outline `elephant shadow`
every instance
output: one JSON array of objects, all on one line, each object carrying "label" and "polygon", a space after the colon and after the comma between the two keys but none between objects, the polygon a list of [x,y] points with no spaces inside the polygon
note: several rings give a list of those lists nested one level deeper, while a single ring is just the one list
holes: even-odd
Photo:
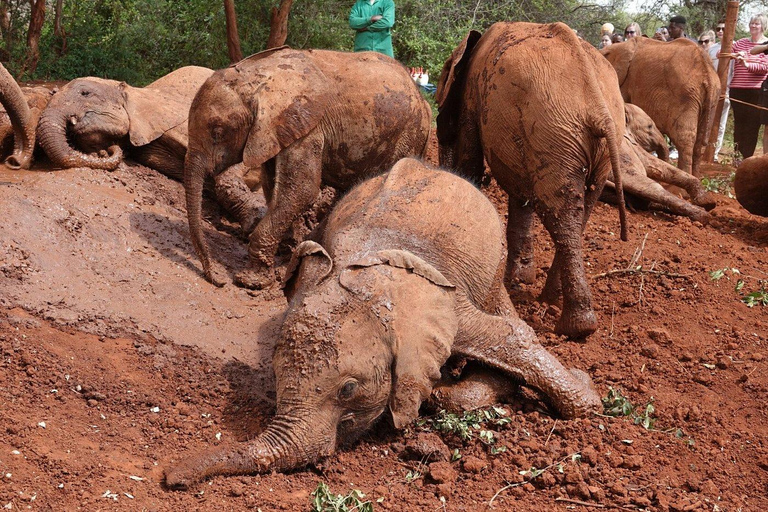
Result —
[{"label": "elephant shadow", "polygon": [[730,208],[724,208],[719,210],[713,210],[716,216],[710,223],[712,227],[721,233],[738,239],[749,246],[757,248],[763,248],[768,247],[768,219],[753,215],[732,212]]},{"label": "elephant shadow", "polygon": [[[201,271],[197,257],[192,246],[187,221],[180,218],[171,218],[151,211],[137,211],[130,214],[130,222],[132,230],[140,236],[164,257],[171,261],[189,269],[202,277]],[[247,266],[248,262],[247,246],[239,235],[239,228],[228,223],[224,217],[219,212],[215,212],[211,215],[212,223],[216,229],[206,229],[206,239],[214,248],[217,255],[232,273],[230,277]]]}]

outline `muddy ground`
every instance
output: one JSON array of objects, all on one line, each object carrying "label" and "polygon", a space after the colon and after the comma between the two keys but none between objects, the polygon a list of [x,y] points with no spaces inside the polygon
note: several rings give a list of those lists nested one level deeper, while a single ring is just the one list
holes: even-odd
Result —
[{"label": "muddy ground", "polygon": [[[538,279],[536,285],[518,290],[512,295],[522,317],[536,329],[543,344],[569,365],[587,370],[604,396],[617,389],[638,407],[629,417],[596,416],[571,422],[555,419],[527,393],[503,408],[506,420],[486,423],[472,433],[470,440],[434,431],[441,422],[427,422],[396,433],[385,423],[323,463],[294,473],[214,479],[187,492],[171,492],[162,487],[163,469],[185,455],[233,439],[246,439],[262,430],[275,407],[270,355],[285,302],[279,290],[249,293],[231,285],[219,290],[203,280],[188,237],[182,186],[142,166],[124,165],[113,173],[89,170],[15,172],[0,170],[0,453],[0,506],[7,510],[310,510],[318,482],[325,482],[334,493],[363,492],[377,510],[555,510],[599,508],[637,510],[768,510],[768,361],[768,306],[748,307],[741,298],[768,285],[768,220],[752,216],[723,194],[708,226],[655,211],[630,214],[630,242],[619,242],[616,208],[600,203],[588,225],[583,246],[601,328],[584,342],[569,341],[551,333],[558,310],[535,301],[554,251],[542,226],[537,226]],[[233,272],[245,265],[246,249],[237,229],[209,204],[208,215],[215,223],[206,231],[216,259]],[[485,189],[503,212],[503,195],[492,185]],[[733,169],[717,165],[706,170],[713,175],[726,175]]]}]

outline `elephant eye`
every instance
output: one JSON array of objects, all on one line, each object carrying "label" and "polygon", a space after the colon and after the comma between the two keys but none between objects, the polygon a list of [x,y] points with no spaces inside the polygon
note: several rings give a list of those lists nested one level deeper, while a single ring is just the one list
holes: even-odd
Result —
[{"label": "elephant eye", "polygon": [[82,96],[87,97],[91,95],[90,91],[86,90],[82,90],[81,93]]},{"label": "elephant eye", "polygon": [[350,380],[343,385],[339,391],[339,398],[344,399],[348,399],[352,397],[358,387],[358,383],[356,381]]}]

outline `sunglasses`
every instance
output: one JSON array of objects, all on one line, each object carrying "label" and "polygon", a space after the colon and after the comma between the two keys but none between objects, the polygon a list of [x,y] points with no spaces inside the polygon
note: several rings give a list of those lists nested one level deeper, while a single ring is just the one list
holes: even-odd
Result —
[{"label": "sunglasses", "polygon": [[722,26],[718,26],[717,29],[718,33],[720,31],[724,31],[724,28],[726,27]]},{"label": "sunglasses", "polygon": [[637,32],[633,31],[625,31],[625,34],[634,34]]},{"label": "sunglasses", "polygon": [[701,45],[708,44],[712,41],[709,39],[705,39],[707,40],[700,40],[697,42]]}]

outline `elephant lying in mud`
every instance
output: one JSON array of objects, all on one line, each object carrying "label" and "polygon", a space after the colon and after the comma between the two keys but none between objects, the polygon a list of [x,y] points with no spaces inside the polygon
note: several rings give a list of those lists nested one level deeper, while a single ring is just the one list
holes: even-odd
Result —
[{"label": "elephant lying in mud", "polygon": [[39,118],[54,92],[46,87],[20,87],[10,73],[0,63],[0,102],[4,108],[0,111],[0,157],[9,168],[16,169],[28,169],[32,164],[36,138],[36,130]]},{"label": "elephant lying in mud", "polygon": [[622,95],[626,102],[637,105],[647,113],[662,133],[667,134],[679,152],[678,167],[699,177],[699,166],[714,117],[714,111],[720,91],[720,81],[708,56],[694,43],[682,38],[667,43],[648,38],[638,37],[623,43],[611,45],[603,49],[602,53],[615,68]]},{"label": "elephant lying in mud", "polygon": [[123,82],[92,77],[78,78],[63,86],[51,100],[39,120],[38,131],[39,143],[53,163],[64,168],[83,167],[112,170],[121,162],[124,150],[133,160],[178,180],[183,177],[183,163],[188,142],[187,121],[190,104],[201,85],[213,74],[212,70],[203,67],[187,66],[174,71],[143,88],[132,87]]},{"label": "elephant lying in mud", "polygon": [[361,179],[383,172],[403,157],[424,155],[431,122],[431,110],[405,68],[395,60],[375,52],[348,53],[318,50],[298,50],[282,47],[256,54],[230,67],[216,72],[202,87],[192,103],[189,119],[189,150],[186,158],[184,179],[191,238],[207,279],[220,287],[227,280],[212,264],[201,225],[201,202],[204,179],[212,174],[227,192],[217,195],[220,202],[243,219],[254,218],[249,212],[255,210],[250,190],[242,184],[242,175],[261,168],[263,189],[268,211],[251,233],[249,245],[250,266],[235,276],[236,284],[249,288],[263,288],[275,282],[273,266],[278,246],[285,237],[293,221],[311,206],[324,184],[344,191]]},{"label": "elephant lying in mud", "polygon": [[734,189],[736,197],[740,204],[751,213],[759,216],[768,217],[768,155],[759,156],[753,156],[743,160],[736,171],[734,182]]},{"label": "elephant lying in mud", "polygon": [[494,206],[470,183],[450,173],[432,169],[413,159],[403,159],[388,173],[361,183],[337,204],[315,241],[304,241],[295,251],[285,289],[289,302],[273,358],[277,392],[276,415],[265,431],[253,441],[195,456],[166,471],[166,484],[172,488],[186,488],[210,476],[284,471],[305,466],[333,453],[341,442],[355,440],[388,410],[395,427],[404,428],[418,416],[420,406],[440,377],[440,368],[451,355],[466,357],[500,371],[541,391],[564,419],[582,416],[600,407],[600,399],[585,372],[566,369],[539,344],[532,329],[518,317],[502,283],[504,259],[503,228]]},{"label": "elephant lying in mud", "polygon": [[[541,299],[551,303],[563,300],[563,312],[555,327],[555,332],[573,337],[583,337],[596,331],[597,322],[583,265],[582,231],[611,169],[621,198],[619,147],[625,128],[624,104],[613,69],[597,50],[581,40],[565,24],[495,23],[483,36],[472,30],[444,65],[436,94],[439,110],[437,125],[441,165],[454,168],[461,174],[479,179],[484,171],[484,158],[499,185],[509,194],[507,281],[533,282],[535,274],[531,228],[533,212],[537,213],[550,233],[556,252]],[[625,213],[620,199],[621,239],[626,239]]]},{"label": "elephant lying in mud", "polygon": [[649,153],[655,152],[657,157],[665,162],[669,162],[669,149],[664,135],[660,132],[651,118],[640,107],[626,102],[624,105],[626,125],[627,132],[631,133],[637,145]]}]

